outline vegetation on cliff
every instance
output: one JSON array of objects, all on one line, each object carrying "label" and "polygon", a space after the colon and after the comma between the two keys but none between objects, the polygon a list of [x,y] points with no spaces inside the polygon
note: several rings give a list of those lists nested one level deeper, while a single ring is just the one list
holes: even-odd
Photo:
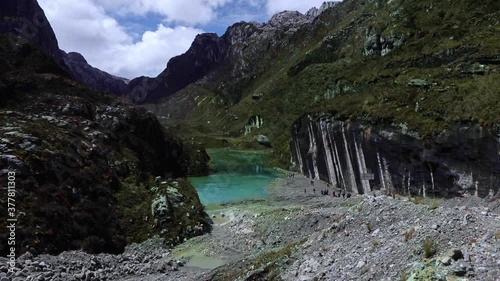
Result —
[{"label": "vegetation on cliff", "polygon": [[[406,1],[370,1],[346,0],[325,11],[313,21],[291,28],[284,26],[270,30],[251,24],[239,23],[229,28],[226,35],[250,32],[253,36],[237,38],[246,44],[235,44],[229,47],[232,58],[229,63],[213,71],[204,78],[180,91],[160,104],[147,106],[161,116],[170,115],[162,121],[168,125],[181,125],[178,132],[185,137],[198,139],[210,145],[217,145],[223,141],[232,146],[243,147],[260,134],[268,136],[273,144],[276,163],[287,167],[289,154],[288,143],[292,122],[305,112],[327,112],[336,114],[341,119],[359,119],[379,124],[384,123],[404,126],[425,138],[440,132],[457,123],[474,123],[487,128],[495,128],[500,121],[499,65],[500,61],[499,35],[500,5],[498,1],[490,0],[479,2],[465,0],[453,1],[440,0]],[[263,127],[253,129],[250,134],[245,134],[245,125],[249,124],[253,115],[264,119]],[[173,105],[183,114],[171,110]]]},{"label": "vegetation on cliff", "polygon": [[[174,179],[186,176],[192,169],[189,163],[196,153],[189,152],[181,141],[167,132],[153,114],[118,99],[114,96],[95,92],[69,79],[69,75],[50,58],[31,45],[12,46],[9,36],[0,36],[0,131],[2,135],[0,142],[0,179],[4,183],[8,171],[16,171],[16,206],[19,211],[16,250],[20,253],[26,252],[55,254],[62,251],[81,248],[90,252],[121,252],[127,243],[140,241],[157,234],[165,238],[168,243],[179,243],[185,238],[204,233],[209,228],[202,206],[194,189],[187,181]],[[0,253],[7,254],[7,232],[0,232]],[[6,194],[2,193],[0,211],[3,217],[7,216]],[[200,157],[197,164],[202,168],[206,158]],[[158,197],[163,204],[153,205]],[[0,227],[5,228],[6,221],[2,221]],[[199,167],[197,172],[204,172]]]}]

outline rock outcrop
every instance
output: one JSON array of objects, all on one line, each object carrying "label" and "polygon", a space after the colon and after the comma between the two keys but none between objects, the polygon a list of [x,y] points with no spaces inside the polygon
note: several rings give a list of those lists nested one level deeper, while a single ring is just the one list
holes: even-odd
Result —
[{"label": "rock outcrop", "polygon": [[311,8],[305,15],[309,18],[313,19],[321,15],[321,13],[322,13],[328,9],[334,7],[339,2],[331,1],[325,1],[319,8],[315,7]]},{"label": "rock outcrop", "polygon": [[500,151],[499,132],[482,129],[474,124],[455,125],[435,137],[422,139],[417,133],[409,131],[404,125],[373,125],[366,122],[341,121],[330,115],[315,116],[305,116],[296,121],[293,127],[291,147],[295,168],[309,177],[329,182],[350,192],[369,194],[376,190],[383,190],[388,193],[417,194],[424,196],[454,196],[467,194],[485,197],[498,193],[500,184]]}]

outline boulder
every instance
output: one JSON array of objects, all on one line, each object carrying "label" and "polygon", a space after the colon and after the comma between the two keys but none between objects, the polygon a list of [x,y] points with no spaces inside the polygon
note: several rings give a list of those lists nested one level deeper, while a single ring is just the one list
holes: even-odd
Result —
[{"label": "boulder", "polygon": [[464,258],[463,252],[459,249],[451,249],[447,251],[444,256],[447,257],[448,257],[456,261]]},{"label": "boulder", "polygon": [[177,188],[172,187],[168,187],[167,190],[167,194],[170,201],[175,204],[175,203],[179,203],[184,201],[184,196],[179,192]]},{"label": "boulder", "polygon": [[160,195],[155,199],[151,205],[151,212],[154,218],[161,218],[170,217],[172,213],[172,209],[168,200],[167,196],[163,195]]},{"label": "boulder", "polygon": [[410,79],[407,85],[409,86],[416,87],[428,87],[432,86],[432,83],[427,81],[423,79],[417,79],[413,78],[411,79]]},{"label": "boulder", "polygon": [[253,139],[255,140],[261,145],[265,146],[266,147],[272,148],[271,142],[267,136],[263,135],[258,135]]}]

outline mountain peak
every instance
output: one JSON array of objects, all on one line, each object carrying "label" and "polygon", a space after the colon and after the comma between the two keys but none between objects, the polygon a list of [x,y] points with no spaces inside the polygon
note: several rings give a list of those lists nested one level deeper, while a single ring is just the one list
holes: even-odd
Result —
[{"label": "mountain peak", "polygon": [[83,63],[87,64],[88,63],[84,57],[84,56],[77,52],[69,52],[67,55],[67,57],[71,60],[75,61],[76,62]]},{"label": "mountain peak", "polygon": [[303,14],[297,11],[284,11],[274,15],[268,23],[268,25],[269,25],[273,27],[287,27],[300,25],[305,23],[309,21],[309,19]]},{"label": "mountain peak", "polygon": [[319,8],[315,7],[311,8],[305,15],[309,18],[313,19],[317,17],[326,10],[338,4],[338,2],[332,1],[325,1]]}]

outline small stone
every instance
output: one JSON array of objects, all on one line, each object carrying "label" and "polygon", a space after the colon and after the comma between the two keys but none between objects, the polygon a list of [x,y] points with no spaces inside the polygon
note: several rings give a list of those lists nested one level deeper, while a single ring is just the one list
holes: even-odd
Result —
[{"label": "small stone", "polygon": [[464,258],[463,252],[459,249],[449,249],[445,254],[446,257],[449,257],[456,261]]},{"label": "small stone", "polygon": [[494,236],[494,235],[493,231],[489,230],[483,237],[482,236],[481,243],[485,243],[486,242]]},{"label": "small stone", "polygon": [[448,266],[450,265],[452,260],[451,258],[447,256],[444,256],[439,259],[439,260],[443,265]]},{"label": "small stone", "polygon": [[86,281],[90,281],[94,278],[95,274],[94,272],[90,271],[88,271],[85,275],[85,279]]},{"label": "small stone", "polygon": [[459,264],[456,264],[452,269],[454,274],[457,276],[461,277],[466,275],[467,271],[467,267],[463,265]]}]

